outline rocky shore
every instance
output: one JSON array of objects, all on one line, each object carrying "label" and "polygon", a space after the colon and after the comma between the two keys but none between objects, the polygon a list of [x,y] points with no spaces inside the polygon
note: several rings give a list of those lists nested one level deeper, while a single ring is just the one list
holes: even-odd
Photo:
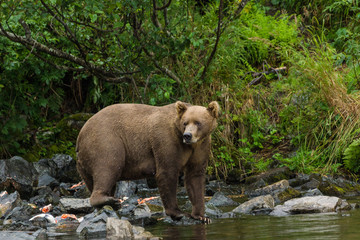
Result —
[{"label": "rocky shore", "polygon": [[[19,239],[44,239],[66,235],[96,239],[160,239],[143,229],[149,225],[161,223],[176,225],[183,225],[200,224],[200,222],[189,218],[184,218],[179,221],[174,221],[165,216],[161,200],[156,187],[151,180],[126,181],[118,182],[115,195],[122,201],[121,209],[114,209],[109,206],[105,206],[100,209],[95,209],[90,206],[88,198],[90,194],[77,174],[74,159],[67,155],[59,154],[50,159],[42,159],[35,163],[30,163],[20,157],[15,157],[0,161],[0,238]],[[312,214],[329,212],[348,211],[358,207],[358,204],[350,204],[346,199],[360,195],[360,185],[340,177],[336,178],[318,175],[295,174],[286,168],[277,168],[262,174],[249,177],[245,181],[234,184],[229,184],[215,180],[206,182],[206,215],[211,218],[235,218],[245,214],[283,216],[297,214]],[[182,209],[191,212],[191,204],[187,197],[184,187],[178,186],[178,199]]]}]

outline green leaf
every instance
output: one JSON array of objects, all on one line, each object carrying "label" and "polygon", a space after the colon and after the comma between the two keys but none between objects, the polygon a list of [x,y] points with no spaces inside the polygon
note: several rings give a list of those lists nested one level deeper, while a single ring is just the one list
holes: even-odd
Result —
[{"label": "green leaf", "polygon": [[89,16],[91,20],[91,23],[97,22],[96,21],[98,17],[97,14],[90,14]]}]

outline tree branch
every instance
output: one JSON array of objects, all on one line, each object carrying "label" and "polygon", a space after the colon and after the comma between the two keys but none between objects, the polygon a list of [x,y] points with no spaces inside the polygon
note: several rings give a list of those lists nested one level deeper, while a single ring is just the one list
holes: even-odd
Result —
[{"label": "tree branch", "polygon": [[[176,76],[172,71],[165,67],[162,67],[156,60],[153,52],[149,52],[145,46],[145,44],[141,44],[141,48],[159,70],[165,74],[169,77],[174,80],[179,84],[183,83],[182,82],[179,77]],[[132,21],[133,33],[135,37],[140,43],[143,42],[139,34],[139,29],[141,32],[141,25],[140,27],[137,23],[136,15],[134,14],[131,16],[133,17]]]},{"label": "tree branch", "polygon": [[50,14],[51,15],[64,27],[65,31],[69,37],[69,38],[77,47],[81,54],[83,59],[86,59],[86,55],[77,39],[75,35],[69,27],[58,15],[54,13],[48,5],[42,0],[40,0],[42,4]]},{"label": "tree branch", "polygon": [[233,15],[231,15],[231,17],[226,20],[228,21],[224,21],[222,24],[222,32],[225,31],[225,30],[230,23],[234,20],[239,17],[240,14],[245,7],[246,5],[250,0],[242,0],[239,4]]},{"label": "tree branch", "polygon": [[[72,68],[65,66],[60,66],[53,63],[51,64],[59,69],[66,70],[84,71],[88,71],[102,79],[106,81],[113,82],[118,82],[129,81],[129,77],[125,76],[118,77],[118,75],[122,75],[133,74],[129,73],[107,71],[97,66],[93,63],[87,62],[83,59],[75,56],[69,53],[66,53],[58,49],[49,47],[38,42],[32,38],[29,26],[21,19],[19,21],[23,27],[25,32],[25,36],[20,36],[10,32],[6,31],[0,23],[0,36],[3,36],[14,42],[20,43],[24,46],[29,49],[35,49],[40,52],[48,54],[54,57],[67,60],[84,68],[84,70],[80,70],[80,68]],[[41,55],[37,54],[35,55],[38,57]],[[35,52],[32,53],[35,54]]]},{"label": "tree branch", "polygon": [[161,7],[157,7],[154,9],[159,10],[163,10],[169,7],[171,3],[172,0],[169,0],[168,3],[165,4]]},{"label": "tree branch", "polygon": [[235,12],[229,19],[226,23],[222,21],[223,15],[222,17],[223,9],[223,0],[220,0],[219,11],[218,21],[218,25],[216,31],[216,39],[214,47],[205,65],[202,73],[200,77],[201,81],[205,78],[208,68],[212,61],[214,57],[217,50],[217,48],[221,35],[225,30],[231,21],[232,21],[238,17],[246,5],[250,0],[243,0],[239,3],[238,7]]},{"label": "tree branch", "polygon": [[219,8],[218,25],[216,33],[216,41],[213,49],[206,63],[200,78],[202,80],[204,79],[209,66],[212,60],[215,55],[220,38],[221,34],[221,26],[223,10],[223,0],[220,0]]},{"label": "tree branch", "polygon": [[260,83],[261,79],[267,75],[274,73],[278,75],[278,78],[280,78],[279,75],[279,73],[284,72],[288,69],[286,67],[274,68],[271,67],[270,70],[261,72],[249,72],[245,74],[251,73],[253,78],[254,77],[255,77],[249,84],[248,82],[248,86],[256,85]]}]

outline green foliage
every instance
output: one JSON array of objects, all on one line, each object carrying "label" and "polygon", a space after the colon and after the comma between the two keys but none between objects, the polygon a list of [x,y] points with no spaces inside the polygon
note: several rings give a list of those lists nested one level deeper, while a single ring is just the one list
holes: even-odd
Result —
[{"label": "green foliage", "polygon": [[18,46],[4,39],[0,38],[0,46],[1,52],[0,57],[2,61],[0,80],[1,84],[0,93],[0,127],[1,131],[0,144],[0,157],[10,153],[24,153],[27,146],[26,142],[30,144],[31,138],[31,128],[41,125],[46,117],[56,115],[60,109],[64,92],[62,88],[60,80],[64,77],[64,72],[53,69],[47,65],[32,56]]},{"label": "green foliage", "polygon": [[[64,121],[58,121],[69,113],[84,111],[95,112],[108,105],[121,102],[131,102],[162,105],[181,100],[201,105],[216,99],[221,104],[222,112],[218,128],[213,135],[213,152],[209,167],[209,173],[226,178],[231,170],[238,169],[246,176],[279,166],[287,166],[293,171],[309,173],[313,172],[336,173],[343,165],[356,174],[359,170],[358,137],[360,126],[359,94],[360,82],[360,18],[358,1],[331,0],[315,0],[257,1],[248,3],[238,19],[233,19],[231,14],[236,10],[238,1],[228,2],[225,6],[223,24],[228,26],[221,35],[216,54],[204,79],[199,78],[215,45],[218,20],[219,1],[214,1],[198,9],[194,1],[173,1],[167,11],[158,11],[157,19],[162,27],[157,26],[151,1],[96,1],[92,0],[70,1],[50,0],[47,4],[63,22],[57,20],[40,1],[25,0],[20,2],[9,1],[1,3],[0,22],[6,31],[25,36],[25,29],[19,20],[24,20],[29,27],[33,39],[49,47],[84,59],[93,69],[87,70],[66,58],[61,58],[9,41],[5,36],[0,36],[0,134],[1,158],[19,153],[32,161],[59,152],[75,155],[74,147],[77,130],[63,131]],[[114,73],[116,77],[128,76],[124,81],[104,81],[104,75],[96,73],[95,68]],[[258,75],[259,85],[249,85]],[[286,66],[286,71],[273,71]],[[154,1],[160,6],[163,1]],[[169,72],[174,73],[178,78],[174,78]],[[138,30],[135,24],[142,25]],[[264,73],[272,70],[271,74]]]},{"label": "green foliage", "polygon": [[345,167],[350,170],[356,173],[360,170],[360,139],[356,139],[344,150],[344,154],[343,158]]}]

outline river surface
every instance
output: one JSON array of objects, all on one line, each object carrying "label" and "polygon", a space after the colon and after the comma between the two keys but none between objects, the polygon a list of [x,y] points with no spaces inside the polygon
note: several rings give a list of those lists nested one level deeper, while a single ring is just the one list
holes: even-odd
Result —
[{"label": "river surface", "polygon": [[182,226],[172,226],[159,224],[145,228],[149,231],[155,236],[159,236],[165,239],[192,239],[196,240],[207,239],[207,240],[214,239],[247,239],[251,240],[255,239],[294,240],[339,240],[337,239],[351,240],[360,239],[360,209],[340,213],[318,214],[311,214],[295,215],[284,217],[262,216],[245,216],[237,218],[227,219],[213,219],[212,223],[208,225]]}]

